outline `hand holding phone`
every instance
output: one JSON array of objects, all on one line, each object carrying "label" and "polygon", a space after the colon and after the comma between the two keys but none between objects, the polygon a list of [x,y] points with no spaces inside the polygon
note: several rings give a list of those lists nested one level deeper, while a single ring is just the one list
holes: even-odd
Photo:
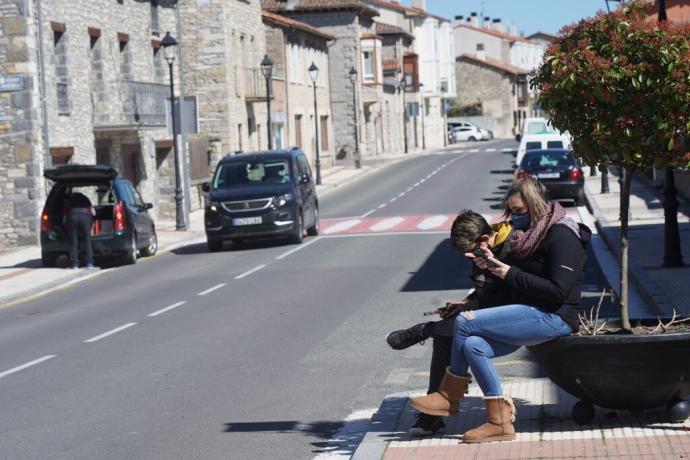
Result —
[{"label": "hand holding phone", "polygon": [[496,267],[496,264],[488,259],[484,252],[484,251],[479,248],[477,248],[471,253],[477,258],[481,258],[487,261],[487,265],[489,269],[490,268]]}]

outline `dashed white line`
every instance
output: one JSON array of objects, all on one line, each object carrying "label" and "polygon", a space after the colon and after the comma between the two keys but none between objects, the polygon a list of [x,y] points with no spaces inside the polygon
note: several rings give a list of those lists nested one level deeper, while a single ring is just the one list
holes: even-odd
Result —
[{"label": "dashed white line", "polygon": [[413,188],[414,187],[410,187],[406,189],[406,192],[410,192]]},{"label": "dashed white line", "polygon": [[414,187],[416,187],[420,185],[420,182],[418,182],[414,184]]},{"label": "dashed white line", "polygon": [[154,312],[147,315],[149,317],[154,317],[166,312],[172,310],[185,304],[187,302],[185,301],[181,301]]},{"label": "dashed white line", "polygon": [[56,355],[47,355],[42,357],[13,368],[0,373],[0,379],[7,376],[18,372],[41,363],[56,357]]},{"label": "dashed white line", "polygon": [[470,153],[474,153],[479,152],[479,149],[475,149],[477,148],[469,150]]},{"label": "dashed white line", "polygon": [[405,195],[406,192],[402,192],[397,195],[398,197],[399,198]]},{"label": "dashed white line", "polygon": [[370,227],[370,230],[376,232],[388,230],[395,227],[404,221],[404,218],[400,217],[396,217],[392,218],[388,218],[377,223]]},{"label": "dashed white line", "polygon": [[364,218],[368,216],[376,211],[376,209],[373,209],[364,214],[360,216],[360,218]]},{"label": "dashed white line", "polygon": [[426,178],[422,178],[419,182],[420,184],[425,182],[426,180]]},{"label": "dashed white line", "polygon": [[397,197],[393,197],[395,198],[391,198],[389,201],[389,203],[392,203],[396,201],[397,199]]},{"label": "dashed white line", "polygon": [[484,150],[487,152],[494,152],[497,150],[494,148],[488,148]]},{"label": "dashed white line", "polygon": [[236,280],[242,279],[266,267],[267,266],[266,264],[262,264],[235,277]]},{"label": "dashed white line", "polygon": [[197,296],[204,296],[223,287],[227,285],[226,283],[221,283],[219,284],[214,286],[201,292],[197,293]]},{"label": "dashed white line", "polygon": [[[317,237],[307,242],[276,257],[276,260],[281,260],[286,257],[309,246],[313,244],[321,239],[321,237]],[[373,210],[369,212],[374,212],[374,210]]]},{"label": "dashed white line", "polygon": [[385,207],[386,205],[386,203],[384,203],[380,205],[379,204],[378,209],[381,209]]},{"label": "dashed white line", "polygon": [[90,343],[95,342],[114,334],[134,326],[138,323],[134,322],[132,323],[128,323],[119,327],[104,333],[83,341],[85,343]]}]

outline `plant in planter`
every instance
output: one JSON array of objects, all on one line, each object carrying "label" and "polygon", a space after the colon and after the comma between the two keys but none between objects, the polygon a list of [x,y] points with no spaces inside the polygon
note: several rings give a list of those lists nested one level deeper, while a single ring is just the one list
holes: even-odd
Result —
[{"label": "plant in planter", "polygon": [[[622,331],[632,332],[628,309],[628,222],[631,176],[650,167],[686,166],[687,162],[683,147],[690,132],[690,29],[648,21],[640,4],[632,1],[610,14],[601,13],[562,30],[561,35],[548,49],[542,65],[534,73],[531,85],[540,92],[539,101],[557,129],[571,133],[575,155],[591,165],[598,165],[603,172],[610,165],[617,166],[623,175],[620,198],[621,220],[620,285],[619,300]],[[670,404],[690,392],[690,365],[685,364],[690,353],[690,333],[665,334],[573,336],[534,348],[533,352],[552,379],[558,384],[590,405],[580,412],[582,422],[587,420],[592,403],[612,408],[638,410]],[[591,362],[600,364],[592,370]]]}]

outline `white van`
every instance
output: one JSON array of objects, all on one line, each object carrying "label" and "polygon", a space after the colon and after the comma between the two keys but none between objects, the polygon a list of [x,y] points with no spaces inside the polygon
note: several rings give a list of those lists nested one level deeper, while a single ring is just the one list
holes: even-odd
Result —
[{"label": "white van", "polygon": [[572,149],[570,138],[571,136],[555,131],[538,134],[526,134],[522,136],[516,157],[516,164],[519,166],[527,150],[544,149]]}]

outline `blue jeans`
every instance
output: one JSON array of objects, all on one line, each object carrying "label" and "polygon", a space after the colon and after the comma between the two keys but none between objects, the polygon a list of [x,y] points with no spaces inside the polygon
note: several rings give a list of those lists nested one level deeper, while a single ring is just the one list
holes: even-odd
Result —
[{"label": "blue jeans", "polygon": [[490,358],[503,356],[511,353],[523,346],[530,346],[546,342],[573,333],[572,328],[554,313],[548,313],[527,305],[513,304],[469,312],[456,318],[453,335],[453,345],[450,370],[454,375],[466,375],[469,367],[485,396],[502,396],[501,382]]}]

